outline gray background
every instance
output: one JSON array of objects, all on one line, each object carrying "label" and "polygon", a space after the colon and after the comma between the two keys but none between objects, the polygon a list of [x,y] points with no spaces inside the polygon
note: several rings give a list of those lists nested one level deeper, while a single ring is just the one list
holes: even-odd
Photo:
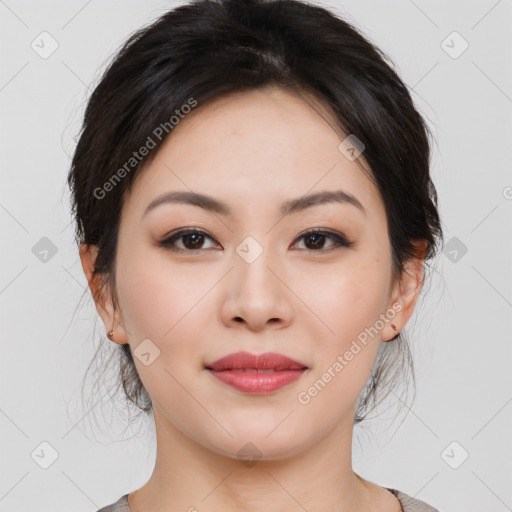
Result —
[{"label": "gray background", "polygon": [[[354,470],[380,485],[394,487],[438,507],[443,512],[497,512],[512,510],[512,394],[511,377],[512,291],[512,202],[511,143],[512,127],[512,0],[468,2],[414,0],[319,2],[346,16],[391,57],[405,82],[413,89],[414,100],[429,122],[437,141],[431,167],[438,191],[447,244],[439,258],[428,289],[407,328],[412,338],[418,379],[416,399],[409,411],[405,405],[396,421],[391,421],[397,410],[392,408],[354,433]],[[1,163],[0,224],[2,228],[0,290],[2,356],[0,360],[0,511],[94,511],[144,484],[153,468],[154,446],[152,428],[142,421],[128,428],[113,408],[123,411],[123,401],[110,397],[106,388],[93,389],[89,378],[85,393],[91,403],[82,403],[80,391],[86,369],[104,332],[89,296],[79,305],[86,284],[73,240],[65,179],[87,97],[112,53],[129,34],[179,2],[149,1],[0,1],[0,97]],[[30,45],[40,43],[43,30],[59,43],[56,51],[44,60]],[[59,456],[46,470],[40,466],[51,462],[51,448],[39,444],[47,441]],[[470,46],[459,56],[464,41],[451,33],[456,30]]]}]

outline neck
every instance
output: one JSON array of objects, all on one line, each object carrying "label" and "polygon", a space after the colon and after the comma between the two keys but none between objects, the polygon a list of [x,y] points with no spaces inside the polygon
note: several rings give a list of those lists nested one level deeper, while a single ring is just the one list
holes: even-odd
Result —
[{"label": "neck", "polygon": [[339,512],[369,511],[371,499],[375,497],[376,486],[365,481],[353,472],[351,456],[353,417],[339,425],[316,443],[303,450],[297,447],[297,452],[274,460],[266,460],[263,453],[262,459],[250,461],[218,453],[205,446],[209,440],[197,442],[178,429],[163,416],[156,408],[154,412],[157,440],[157,457],[153,474],[147,483],[128,497],[132,511],[145,510],[187,511],[260,512],[281,512],[285,510],[306,510],[310,512],[318,512],[328,510]]}]

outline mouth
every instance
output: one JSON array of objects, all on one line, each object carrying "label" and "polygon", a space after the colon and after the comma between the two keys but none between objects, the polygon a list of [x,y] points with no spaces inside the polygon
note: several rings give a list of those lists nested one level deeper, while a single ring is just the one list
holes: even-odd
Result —
[{"label": "mouth", "polygon": [[245,352],[240,352],[235,354],[231,354],[205,366],[206,370],[218,380],[227,385],[245,393],[256,394],[263,394],[273,392],[298,380],[309,368],[304,364],[280,354],[270,353],[255,355]]}]

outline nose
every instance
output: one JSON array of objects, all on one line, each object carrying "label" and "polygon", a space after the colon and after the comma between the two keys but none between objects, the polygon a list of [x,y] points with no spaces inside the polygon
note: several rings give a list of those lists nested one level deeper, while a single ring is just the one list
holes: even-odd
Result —
[{"label": "nose", "polygon": [[221,311],[222,321],[230,327],[241,328],[247,328],[252,331],[259,331],[266,328],[280,329],[285,327],[291,323],[293,316],[293,309],[291,301],[292,293],[286,284],[286,276],[278,269],[278,265],[268,260],[265,250],[255,261],[248,263],[235,254],[234,267],[227,278],[224,299]]}]

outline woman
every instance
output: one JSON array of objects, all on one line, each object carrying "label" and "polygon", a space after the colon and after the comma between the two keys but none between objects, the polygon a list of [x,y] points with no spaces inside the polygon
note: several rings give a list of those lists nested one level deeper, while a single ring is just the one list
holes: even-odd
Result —
[{"label": "woman", "polygon": [[376,403],[408,354],[402,331],[412,314],[424,280],[424,264],[435,255],[442,236],[436,192],[429,175],[429,133],[406,88],[380,52],[353,27],[325,9],[294,0],[199,0],[172,10],[129,38],[101,79],[89,101],[69,176],[81,263],[107,334],[123,354],[120,376],[127,397],[155,419],[158,458],[147,484],[100,511],[315,511],[360,512],[436,511],[433,507],[402,492],[367,481],[353,471],[351,461],[352,429]]}]

